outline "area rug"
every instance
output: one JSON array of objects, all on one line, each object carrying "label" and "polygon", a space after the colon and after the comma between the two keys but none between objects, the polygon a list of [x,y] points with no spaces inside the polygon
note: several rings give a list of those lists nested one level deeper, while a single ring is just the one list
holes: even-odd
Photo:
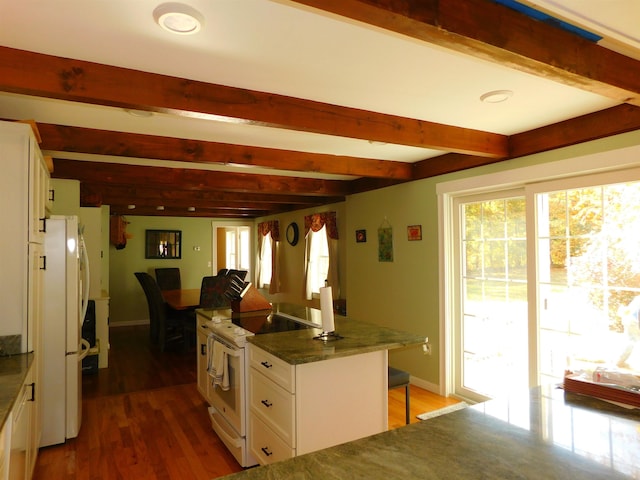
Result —
[{"label": "area rug", "polygon": [[424,413],[417,415],[417,418],[421,420],[427,420],[439,416],[453,412],[458,410],[463,409],[469,406],[466,402],[461,402],[454,404],[432,411]]}]

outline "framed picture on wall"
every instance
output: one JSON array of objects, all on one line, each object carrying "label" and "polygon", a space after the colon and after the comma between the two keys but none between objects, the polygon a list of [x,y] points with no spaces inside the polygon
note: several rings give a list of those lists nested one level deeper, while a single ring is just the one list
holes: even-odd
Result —
[{"label": "framed picture on wall", "polygon": [[407,227],[407,232],[408,240],[411,241],[422,240],[422,234],[421,225],[411,225]]},{"label": "framed picture on wall", "polygon": [[366,230],[364,229],[359,229],[361,230],[356,230],[356,242],[358,243],[362,243],[366,242],[367,238],[366,237]]},{"label": "framed picture on wall", "polygon": [[145,243],[145,259],[181,259],[181,230],[146,230]]}]

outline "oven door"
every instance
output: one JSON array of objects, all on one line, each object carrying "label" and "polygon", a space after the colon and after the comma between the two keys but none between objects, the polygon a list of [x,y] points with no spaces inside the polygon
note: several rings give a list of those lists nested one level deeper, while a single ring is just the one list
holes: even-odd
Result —
[{"label": "oven door", "polygon": [[233,346],[228,342],[214,334],[211,334],[214,341],[220,342],[225,353],[228,364],[229,389],[225,391],[218,385],[211,385],[211,404],[219,414],[223,416],[228,423],[232,426],[241,437],[246,436],[245,401],[246,403],[245,380],[245,349]]}]

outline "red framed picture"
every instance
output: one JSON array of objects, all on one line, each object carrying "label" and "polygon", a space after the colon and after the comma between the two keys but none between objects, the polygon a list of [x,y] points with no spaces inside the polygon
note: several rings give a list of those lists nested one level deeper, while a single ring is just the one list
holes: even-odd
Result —
[{"label": "red framed picture", "polygon": [[407,227],[407,232],[408,240],[411,241],[422,240],[422,234],[421,225],[411,225]]}]

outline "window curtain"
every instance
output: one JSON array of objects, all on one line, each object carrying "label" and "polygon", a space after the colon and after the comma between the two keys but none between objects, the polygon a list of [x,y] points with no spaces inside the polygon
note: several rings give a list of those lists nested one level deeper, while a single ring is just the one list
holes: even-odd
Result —
[{"label": "window curtain", "polygon": [[279,220],[263,222],[258,224],[258,255],[257,288],[264,288],[261,279],[261,273],[263,260],[263,242],[266,235],[271,232],[271,261],[272,273],[269,288],[269,294],[280,293],[279,260],[279,245],[280,241]]},{"label": "window curtain", "polygon": [[340,290],[338,270],[338,233],[336,219],[336,212],[330,212],[318,213],[306,216],[304,221],[305,227],[305,273],[304,277],[305,287],[305,297],[308,301],[312,299],[312,294],[310,282],[309,271],[312,234],[321,230],[324,225],[326,229],[329,257],[329,264],[327,276],[327,284],[332,287],[333,298],[339,298],[340,294]]}]

